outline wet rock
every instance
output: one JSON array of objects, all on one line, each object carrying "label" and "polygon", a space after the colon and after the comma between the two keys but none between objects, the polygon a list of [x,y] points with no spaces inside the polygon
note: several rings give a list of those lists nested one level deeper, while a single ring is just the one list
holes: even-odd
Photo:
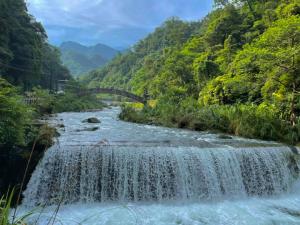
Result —
[{"label": "wet rock", "polygon": [[[0,146],[0,197],[8,192],[7,191],[12,189],[12,187],[20,187],[23,180],[24,172],[26,169],[28,160],[32,149],[33,143],[31,143],[24,147],[19,147],[15,146],[11,147]],[[40,160],[43,156],[45,150],[45,146],[36,143],[34,150],[31,157],[31,161],[27,169],[27,173],[24,182],[22,191],[24,191],[31,176],[36,166]],[[12,200],[13,207],[16,203],[16,195]]]},{"label": "wet rock", "polygon": [[55,138],[56,136],[56,138],[61,136],[61,135],[56,129],[54,136]]},{"label": "wet rock", "polygon": [[87,131],[92,131],[90,132],[94,131],[99,130],[99,127],[89,127],[91,128],[77,129],[76,132]]},{"label": "wet rock", "polygon": [[99,127],[94,127],[90,128],[87,128],[86,131],[94,131],[99,130]]},{"label": "wet rock", "polygon": [[221,139],[234,139],[230,136],[226,135],[219,135],[218,138]]},{"label": "wet rock", "polygon": [[289,147],[293,153],[298,154],[300,154],[298,151],[297,147],[293,146],[289,146]]},{"label": "wet rock", "polygon": [[65,128],[65,125],[63,124],[58,124],[57,127],[60,128]]},{"label": "wet rock", "polygon": [[101,123],[101,122],[98,118],[92,117],[87,119],[86,119],[81,122],[85,123]]}]

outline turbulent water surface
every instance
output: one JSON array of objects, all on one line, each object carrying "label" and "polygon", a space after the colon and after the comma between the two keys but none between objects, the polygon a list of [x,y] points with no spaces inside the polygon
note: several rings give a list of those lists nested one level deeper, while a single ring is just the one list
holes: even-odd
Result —
[{"label": "turbulent water surface", "polygon": [[[62,124],[66,126],[60,129],[61,135],[56,145],[49,149],[33,174],[24,195],[23,205],[19,211],[19,215],[33,208],[35,212],[28,222],[40,224],[64,224],[68,225],[79,224],[107,224],[169,225],[174,224],[194,225],[207,224],[222,225],[259,224],[263,225],[280,224],[285,225],[300,224],[300,196],[299,167],[297,150],[274,143],[239,138],[221,139],[218,134],[203,133],[122,122],[117,119],[118,107],[98,112],[76,113],[61,113],[51,121],[55,124]],[[101,119],[101,124],[92,124],[82,123],[83,119],[94,117]]]}]

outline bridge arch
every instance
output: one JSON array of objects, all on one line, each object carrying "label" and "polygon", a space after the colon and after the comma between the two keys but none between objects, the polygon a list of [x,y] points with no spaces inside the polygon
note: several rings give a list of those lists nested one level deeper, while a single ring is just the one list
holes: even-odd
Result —
[{"label": "bridge arch", "polygon": [[113,88],[92,88],[87,90],[81,91],[80,90],[80,95],[98,94],[110,94],[117,95],[121,96],[126,97],[140,103],[146,104],[147,101],[146,98],[136,95],[127,91]]}]

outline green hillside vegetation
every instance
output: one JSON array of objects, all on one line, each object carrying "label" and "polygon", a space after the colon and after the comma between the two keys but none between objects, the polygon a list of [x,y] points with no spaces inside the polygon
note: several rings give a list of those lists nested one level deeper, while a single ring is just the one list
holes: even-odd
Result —
[{"label": "green hillside vegetation", "polygon": [[[35,18],[28,13],[24,0],[0,0],[0,152],[1,154],[11,150],[13,146],[28,146],[36,137],[37,131],[32,125],[35,120],[46,114],[65,111],[78,111],[99,108],[103,106],[94,96],[84,97],[78,95],[76,87],[80,85],[73,80],[67,68],[63,66],[60,57],[60,53],[58,49],[47,43],[47,36],[41,24],[36,22]],[[66,90],[65,94],[56,95],[58,81],[68,79],[70,84],[76,88]],[[25,104],[24,97],[29,94],[39,100],[36,104],[29,106]]]},{"label": "green hillside vegetation", "polygon": [[118,51],[105,45],[99,44],[93,46],[87,47],[82,45],[75,42],[65,42],[59,47],[62,53],[61,58],[63,63],[70,71],[73,76],[78,76],[85,73],[104,65],[114,57],[118,54]]},{"label": "green hillside vegetation", "polygon": [[139,111],[135,111],[127,106],[123,109],[122,118],[128,120],[189,128],[199,130],[215,130],[247,137],[281,141],[293,144],[299,142],[300,134],[300,24],[300,0],[237,0],[233,1],[215,0],[215,10],[199,22],[189,23],[173,18],[167,21],[146,38],[135,45],[131,51],[117,57],[104,68],[89,73],[83,81],[90,86],[112,86],[130,90],[140,95],[147,93],[155,103]]},{"label": "green hillside vegetation", "polygon": [[0,76],[6,79],[14,85],[20,86],[24,91],[28,91],[33,87],[39,85],[44,88],[53,89],[57,84],[57,80],[65,79],[69,79],[70,75],[67,69],[61,65],[59,57],[59,51],[55,48],[47,43],[47,36],[44,29],[40,23],[36,22],[35,18],[28,14],[26,5],[24,0],[0,0]]}]

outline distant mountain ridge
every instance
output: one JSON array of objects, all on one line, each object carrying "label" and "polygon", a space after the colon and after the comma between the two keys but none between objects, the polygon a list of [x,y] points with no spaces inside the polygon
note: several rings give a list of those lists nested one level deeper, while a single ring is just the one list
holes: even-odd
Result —
[{"label": "distant mountain ridge", "polygon": [[62,54],[61,57],[63,63],[71,72],[72,76],[78,76],[81,74],[86,73],[92,70],[100,67],[107,63],[119,53],[119,51],[108,46],[103,44],[99,44],[92,46],[85,46],[81,44],[74,42],[68,41],[70,42],[65,42],[61,44],[60,49]]}]

